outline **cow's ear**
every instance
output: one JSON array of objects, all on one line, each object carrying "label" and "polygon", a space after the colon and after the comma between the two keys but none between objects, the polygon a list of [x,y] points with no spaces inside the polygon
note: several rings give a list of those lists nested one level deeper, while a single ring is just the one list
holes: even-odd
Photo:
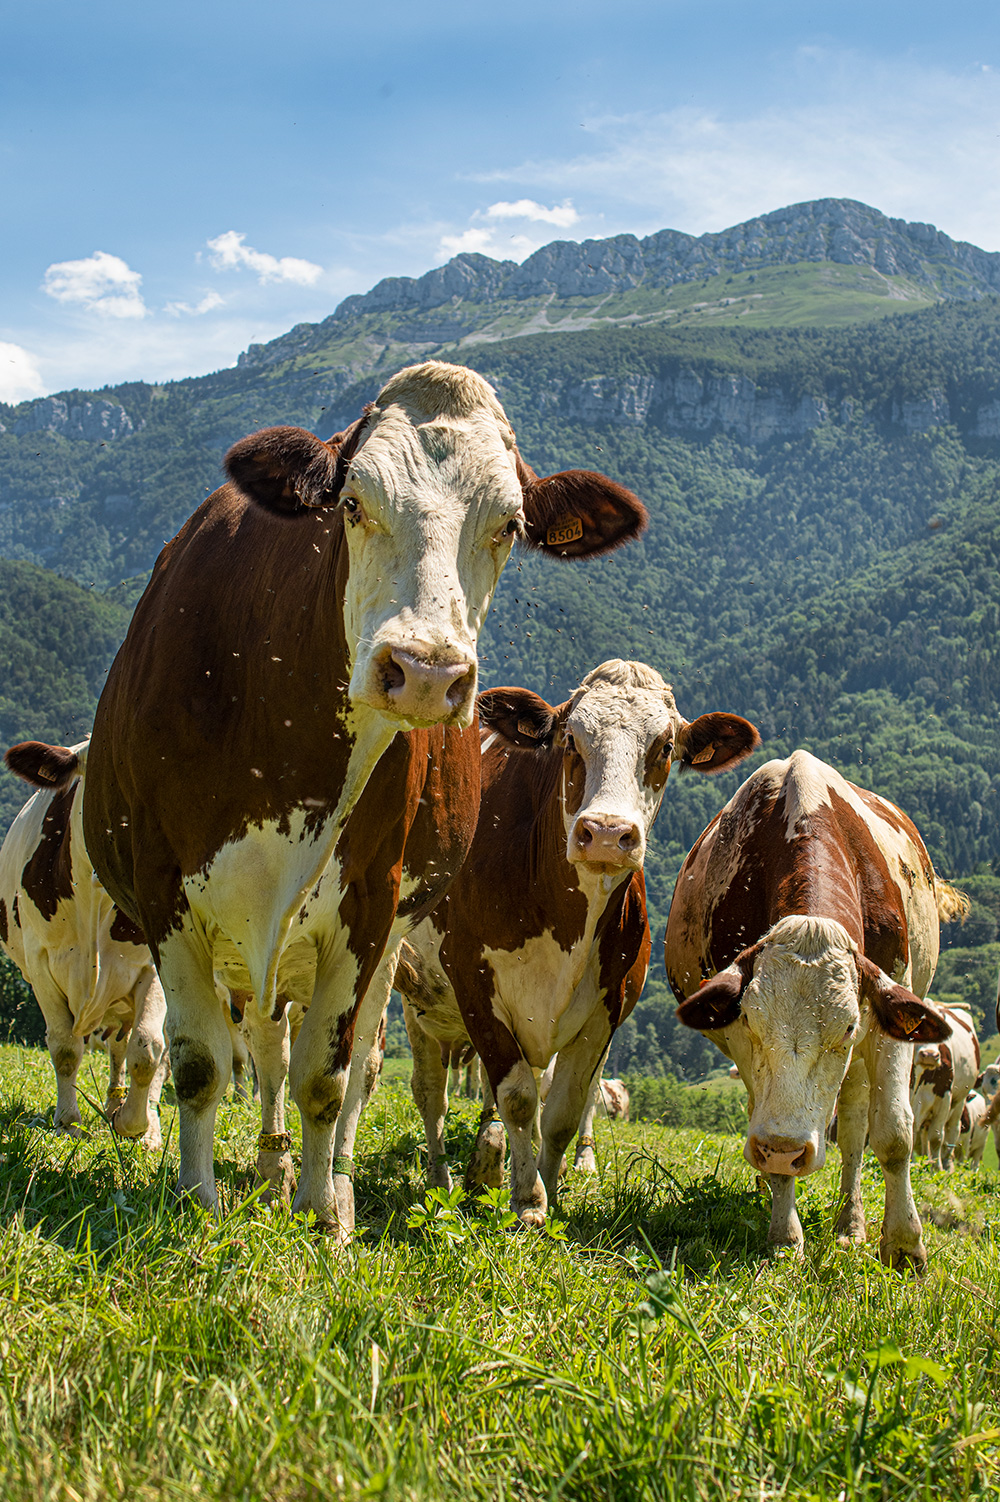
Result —
[{"label": "cow's ear", "polygon": [[678,1020],[686,1026],[703,1031],[720,1030],[733,1024],[740,1017],[742,996],[753,974],[753,965],[761,946],[755,945],[738,956],[732,965],[702,983],[697,992],[680,1004],[676,1014]]},{"label": "cow's ear", "polygon": [[522,488],[525,517],[525,543],[527,547],[558,558],[594,557],[608,552],[642,534],[648,523],[648,514],[644,505],[633,493],[600,473],[572,469],[540,479],[518,454],[517,469]]},{"label": "cow's ear", "polygon": [[875,1022],[883,1033],[898,1040],[918,1043],[942,1043],[951,1036],[952,1030],[949,1020],[932,1002],[920,998],[904,987],[893,982],[878,966],[863,956],[858,956],[861,995],[870,1005]]},{"label": "cow's ear", "polygon": [[3,758],[9,770],[36,788],[52,791],[64,791],[80,772],[81,758],[69,748],[50,745],[36,741],[29,741],[11,746]]},{"label": "cow's ear", "polygon": [[502,687],[482,692],[477,698],[477,708],[481,724],[500,735],[512,745],[524,749],[536,749],[550,746],[559,721],[559,713],[535,693],[521,687]]},{"label": "cow's ear", "polygon": [[731,768],[753,752],[760,744],[761,738],[755,727],[741,716],[718,712],[701,715],[694,722],[686,723],[676,739],[674,758],[680,762],[682,771],[690,769],[703,773],[714,773]]},{"label": "cow's ear", "polygon": [[230,478],[251,500],[266,509],[285,514],[294,514],[337,503],[350,460],[357,448],[368,414],[325,443],[305,429],[291,426],[264,429],[239,441],[227,453],[224,463]]}]

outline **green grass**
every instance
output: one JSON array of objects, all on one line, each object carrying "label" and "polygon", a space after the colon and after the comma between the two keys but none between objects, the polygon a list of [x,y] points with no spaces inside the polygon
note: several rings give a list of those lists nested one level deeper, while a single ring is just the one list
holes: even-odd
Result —
[{"label": "green grass", "polygon": [[[88,1109],[89,1139],[75,1143],[50,1131],[53,1084],[41,1052],[0,1050],[0,1158],[5,1166],[0,1223],[0,1494],[4,1498],[483,1498],[936,1499],[993,1496],[1000,1481],[997,1397],[999,1253],[994,1235],[1000,1174],[915,1175],[918,1200],[926,1209],[931,1271],[918,1283],[882,1269],[871,1245],[843,1254],[832,1247],[836,1161],[801,1185],[808,1254],[802,1265],[764,1257],[767,1209],[741,1156],[741,1139],[639,1125],[598,1129],[602,1171],[596,1183],[571,1174],[554,1235],[511,1232],[499,1204],[422,1202],[419,1124],[402,1082],[383,1082],[359,1135],[357,1187],[361,1236],[340,1253],[306,1224],[263,1211],[252,1197],[253,1110],[225,1103],[216,1146],[225,1218],[173,1207],[175,1109],[164,1108],[167,1148],[161,1157],[118,1142]],[[471,1145],[475,1107],[459,1106],[448,1139],[456,1158]],[[881,1190],[875,1163],[865,1169],[865,1193],[875,1235]],[[84,1090],[100,1099],[103,1065],[86,1064]]]}]

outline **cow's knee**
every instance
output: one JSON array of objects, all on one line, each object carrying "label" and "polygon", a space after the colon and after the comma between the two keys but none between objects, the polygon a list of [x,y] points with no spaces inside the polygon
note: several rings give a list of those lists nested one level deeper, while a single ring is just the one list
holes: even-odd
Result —
[{"label": "cow's knee", "polygon": [[307,1078],[296,1096],[297,1103],[303,1115],[317,1126],[330,1126],[335,1123],[342,1107],[346,1084],[346,1071],[338,1070],[332,1074],[316,1073]]},{"label": "cow's knee", "polygon": [[525,1060],[519,1060],[510,1070],[501,1083],[497,1095],[497,1103],[503,1115],[513,1128],[530,1129],[535,1119],[537,1103],[537,1088],[532,1070]]},{"label": "cow's knee", "polygon": [[211,1051],[203,1044],[187,1038],[175,1038],[171,1046],[174,1087],[179,1103],[196,1112],[202,1112],[210,1108],[222,1094],[225,1084]]}]

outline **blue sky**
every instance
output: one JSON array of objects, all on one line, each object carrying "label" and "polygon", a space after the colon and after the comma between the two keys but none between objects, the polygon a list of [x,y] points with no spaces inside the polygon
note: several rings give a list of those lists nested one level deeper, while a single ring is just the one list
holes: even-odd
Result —
[{"label": "blue sky", "polygon": [[44,6],[6,6],[0,62],[0,190],[5,242],[0,264],[0,398],[14,400],[68,387],[196,374],[231,364],[246,345],[327,315],[346,294],[366,290],[385,275],[418,275],[464,247],[518,260],[549,240],[676,228],[698,235],[805,198],[852,196],[899,217],[933,222],[952,236],[1000,251],[1000,9],[975,1],[959,7],[797,0],[510,0],[486,7],[469,0],[386,0],[367,6],[305,0],[157,0],[89,6],[49,0]]}]

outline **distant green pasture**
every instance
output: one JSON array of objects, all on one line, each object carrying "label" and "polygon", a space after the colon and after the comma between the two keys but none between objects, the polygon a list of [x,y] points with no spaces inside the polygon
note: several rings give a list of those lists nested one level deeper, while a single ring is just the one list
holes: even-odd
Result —
[{"label": "distant green pasture", "polygon": [[[882,1187],[873,1161],[863,1175],[873,1241],[845,1254],[832,1245],[837,1159],[800,1186],[809,1252],[801,1265],[764,1256],[768,1209],[741,1157],[741,1139],[644,1125],[598,1125],[599,1179],[570,1175],[553,1235],[508,1230],[502,1203],[423,1201],[420,1127],[403,1081],[384,1081],[359,1134],[357,1189],[361,1235],[342,1252],[305,1223],[262,1210],[253,1198],[254,1110],[228,1101],[221,1107],[216,1152],[225,1216],[174,1207],[176,1110],[166,1105],[164,1156],[118,1142],[88,1107],[89,1138],[76,1143],[51,1131],[53,1084],[42,1052],[0,1049],[0,1287],[0,1495],[5,1499],[203,1498],[598,1499],[925,1499],[994,1497],[1000,1481],[997,1387],[1000,1257],[995,1233],[1000,1173],[914,1174],[932,1265],[920,1283],[882,1269],[874,1252]],[[449,1148],[459,1162],[471,1144],[476,1107],[460,1103],[449,1126]],[[82,1086],[93,1102],[103,1097],[103,1060],[86,1061]]]}]

